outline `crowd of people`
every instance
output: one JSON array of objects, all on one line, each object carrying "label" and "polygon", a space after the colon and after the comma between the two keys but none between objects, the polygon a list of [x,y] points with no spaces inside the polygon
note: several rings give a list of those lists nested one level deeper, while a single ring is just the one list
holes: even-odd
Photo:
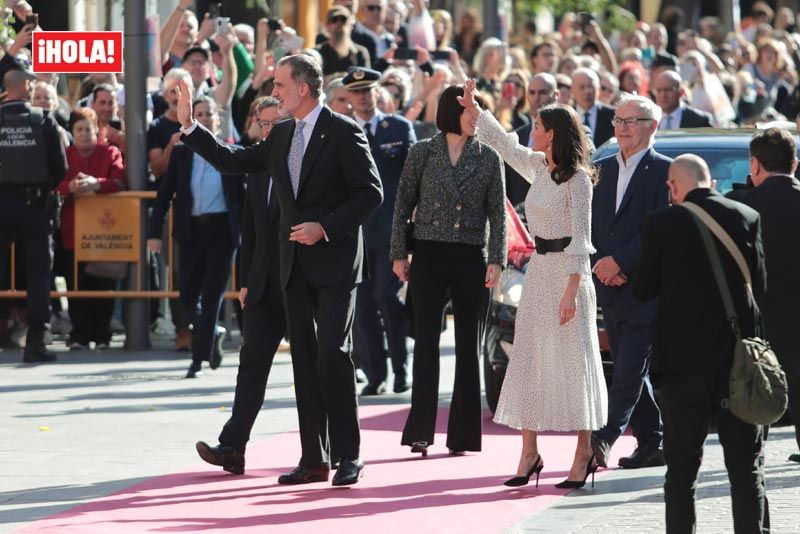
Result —
[{"label": "crowd of people", "polygon": [[[233,412],[215,445],[197,442],[200,457],[233,473],[244,473],[246,444],[263,399],[272,358],[283,338],[290,340],[302,449],[298,467],[278,479],[283,485],[326,481],[334,468],[333,485],[355,484],[363,474],[356,397],[386,394],[390,373],[395,394],[411,390],[411,407],[400,442],[425,457],[433,444],[438,400],[440,335],[448,302],[454,319],[456,370],[446,445],[452,455],[481,450],[480,350],[490,292],[500,282],[506,262],[506,208],[523,204],[536,252],[528,265],[516,320],[515,343],[494,420],[521,431],[523,448],[510,486],[522,486],[545,469],[536,438],[543,431],[578,432],[574,460],[562,487],[581,487],[599,467],[608,467],[611,448],[630,425],[637,449],[618,462],[626,469],[667,464],[668,530],[678,532],[694,524],[693,494],[710,414],[717,413],[731,481],[736,532],[766,531],[769,523],[762,458],[766,428],[741,422],[722,408],[731,339],[699,236],[675,242],[677,227],[693,223],[680,204],[694,202],[714,215],[748,256],[758,306],[737,288],[734,299],[743,312],[742,329],[773,341],[789,382],[789,411],[800,418],[800,372],[792,329],[796,289],[791,282],[793,236],[771,209],[779,195],[786,217],[799,207],[795,139],[784,130],[768,129],[753,136],[748,187],[731,194],[753,210],[715,193],[707,165],[693,155],[667,159],[652,148],[657,130],[707,127],[730,128],[777,120],[795,121],[800,111],[800,39],[793,10],[757,2],[736,32],[726,32],[718,18],[688,21],[679,9],[666,6],[655,24],[632,20],[627,28],[607,29],[590,13],[563,13],[553,31],[520,33],[508,43],[482,33],[478,12],[429,9],[425,0],[336,0],[326,14],[319,36],[301,36],[279,18],[263,18],[255,26],[192,12],[194,0],[180,0],[160,31],[164,75],[159,90],[148,96],[147,151],[150,189],[158,192],[148,222],[147,246],[157,259],[163,248],[165,215],[172,205],[176,246],[168,268],[182,296],[170,304],[177,348],[192,352],[186,378],[202,377],[204,361],[214,370],[221,364],[219,313],[236,255],[242,343]],[[84,289],[115,289],[121,276],[84,263],[73,273],[75,197],[125,190],[124,84],[115,74],[87,76],[72,107],[56,75],[31,76],[24,62],[34,25],[22,25],[0,62],[8,94],[53,113],[67,169],[53,186],[64,202],[55,247],[55,274]],[[108,347],[115,302],[111,299],[69,299],[71,349]],[[615,365],[610,389],[604,383],[597,333],[597,308],[602,315]],[[681,275],[694,282],[705,306],[686,314],[677,296],[688,287]],[[591,152],[614,136],[620,153],[592,164]],[[163,284],[163,261],[152,261],[151,285]],[[707,349],[690,358],[682,353],[689,342]],[[149,311],[156,326],[164,322],[157,300]],[[24,2],[10,2],[19,21],[27,12]],[[414,336],[413,365],[409,371],[408,333]],[[725,259],[730,278],[738,280],[732,258]]]}]

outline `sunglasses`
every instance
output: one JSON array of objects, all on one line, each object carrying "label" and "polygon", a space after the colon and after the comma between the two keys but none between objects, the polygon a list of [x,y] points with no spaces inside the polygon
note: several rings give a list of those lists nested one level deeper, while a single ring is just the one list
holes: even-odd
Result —
[{"label": "sunglasses", "polygon": [[348,19],[347,17],[343,15],[338,15],[340,16],[329,17],[328,22],[332,24],[336,23],[340,23],[342,24],[346,23]]},{"label": "sunglasses", "polygon": [[381,10],[381,6],[379,5],[365,5],[364,8],[368,11],[377,12]]},{"label": "sunglasses", "polygon": [[368,93],[374,89],[374,87],[364,87],[360,88],[351,88],[353,89],[348,88],[348,92],[355,94],[361,94]]}]

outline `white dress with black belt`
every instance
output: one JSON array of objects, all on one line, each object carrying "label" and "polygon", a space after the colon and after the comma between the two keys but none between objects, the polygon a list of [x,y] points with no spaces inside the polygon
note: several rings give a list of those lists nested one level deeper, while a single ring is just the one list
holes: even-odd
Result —
[{"label": "white dress with black belt", "polygon": [[[589,256],[595,252],[590,239],[592,182],[585,172],[577,172],[568,182],[558,185],[552,179],[543,154],[520,145],[516,134],[506,132],[488,111],[482,111],[477,124],[477,138],[497,150],[503,159],[531,184],[524,204],[530,234],[545,239],[572,238],[564,252],[533,254],[526,273],[516,316],[514,342],[494,421],[514,428],[538,431],[566,431],[599,429],[605,424],[607,416],[607,394],[602,369],[596,322],[596,297],[592,279]],[[580,273],[576,315],[567,325],[559,325],[559,306],[572,273]]]}]

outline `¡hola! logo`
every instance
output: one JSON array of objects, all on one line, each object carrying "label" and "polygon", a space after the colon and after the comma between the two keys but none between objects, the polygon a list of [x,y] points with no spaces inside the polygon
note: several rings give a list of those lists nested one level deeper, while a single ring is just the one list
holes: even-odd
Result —
[{"label": "\u00a1hola! logo", "polygon": [[34,31],[32,38],[32,70],[36,73],[122,73],[122,32],[114,31]]}]

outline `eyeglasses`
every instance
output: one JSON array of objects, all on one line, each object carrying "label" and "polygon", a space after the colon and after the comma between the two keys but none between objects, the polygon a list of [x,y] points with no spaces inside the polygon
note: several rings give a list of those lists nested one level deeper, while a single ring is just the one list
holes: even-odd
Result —
[{"label": "eyeglasses", "polygon": [[638,122],[652,121],[655,119],[649,118],[620,118],[616,117],[611,120],[611,122],[614,127],[623,126],[632,127]]},{"label": "eyeglasses", "polygon": [[377,12],[381,10],[381,6],[378,4],[374,4],[376,5],[366,5],[364,6],[367,11],[372,11]]},{"label": "eyeglasses", "polygon": [[374,89],[374,87],[362,87],[360,88],[348,88],[348,92],[350,93],[357,94],[363,94],[368,93]]},{"label": "eyeglasses", "polygon": [[614,92],[614,89],[610,87],[604,86],[601,85],[600,88],[601,91],[610,92]]},{"label": "eyeglasses", "polygon": [[264,128],[269,127],[271,128],[280,121],[279,120],[269,121],[264,121],[259,119],[256,121],[258,126],[263,129]]},{"label": "eyeglasses", "polygon": [[339,16],[330,17],[327,22],[332,24],[336,23],[340,23],[343,24],[347,22],[348,18],[347,17],[343,15],[339,15]]}]

